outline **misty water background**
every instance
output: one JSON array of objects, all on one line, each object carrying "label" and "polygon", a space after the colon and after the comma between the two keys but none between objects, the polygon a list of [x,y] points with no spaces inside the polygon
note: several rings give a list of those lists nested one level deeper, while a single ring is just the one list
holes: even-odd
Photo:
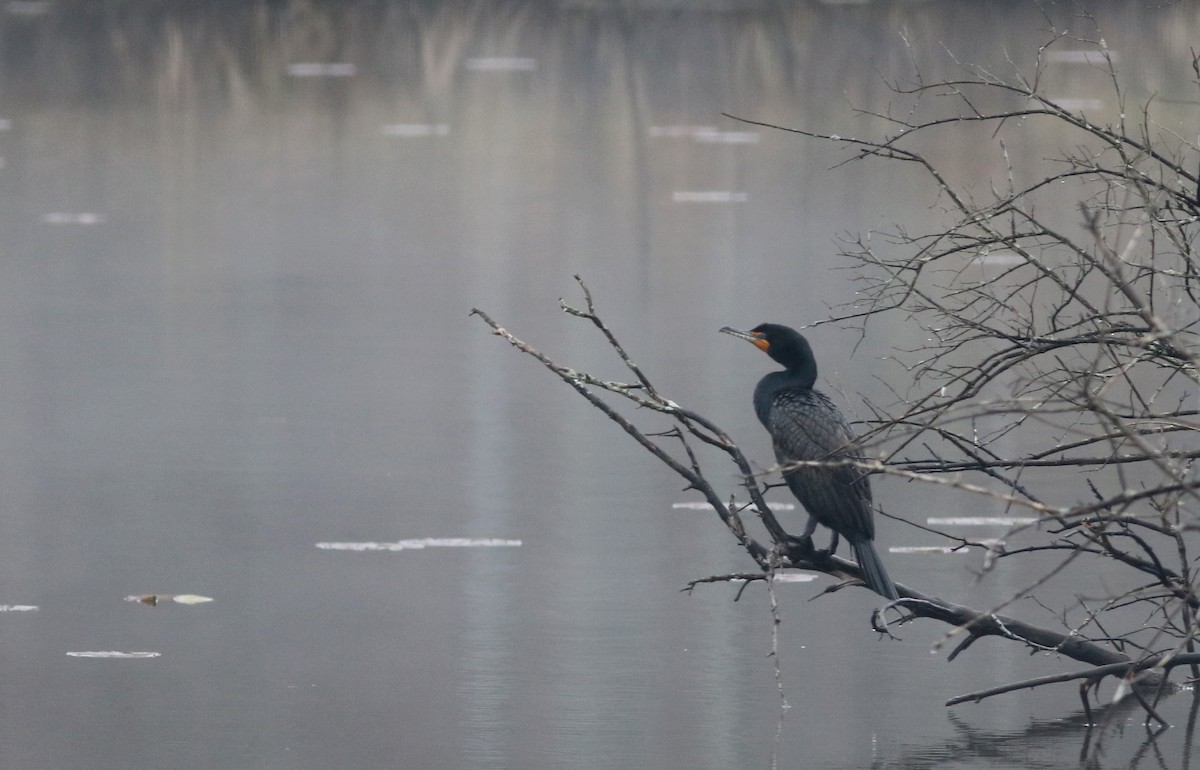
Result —
[{"label": "misty water background", "polygon": [[[474,306],[565,363],[620,378],[621,368],[588,324],[561,314],[558,297],[579,301],[574,273],[587,279],[608,322],[663,392],[724,426],[764,468],[772,452],[750,406],[751,387],[770,362],[715,330],[769,321],[809,325],[855,295],[837,239],[900,222],[919,230],[937,210],[937,194],[904,169],[872,162],[840,166],[845,149],[732,121],[720,113],[848,136],[881,128],[854,108],[884,111],[895,101],[887,80],[954,73],[954,56],[1004,72],[1030,63],[1050,24],[1095,31],[1064,7],[982,2],[780,3],[6,3],[0,12],[0,606],[0,633],[0,766],[19,768],[660,768],[1063,767],[1187,766],[1193,701],[1182,695],[1162,706],[1174,728],[1151,744],[1135,710],[1088,735],[1074,685],[944,709],[946,698],[989,685],[1081,666],[988,639],[951,664],[930,649],[944,629],[920,622],[889,643],[866,628],[874,597],[855,589],[809,602],[829,581],[781,584],[780,662],[790,711],[779,709],[765,592],[721,585],[680,593],[687,580],[752,566],[713,514],[679,506],[699,499],[573,393],[467,316]],[[1200,11],[1191,4],[1090,3],[1134,105],[1157,93],[1154,120],[1189,137],[1198,125],[1190,49],[1200,37]],[[887,554],[887,546],[941,545],[923,531],[882,519],[878,538],[895,579],[980,608],[1014,590],[1043,562],[1027,561],[974,582],[977,555]],[[866,335],[828,325],[811,331],[824,386],[852,417],[887,390],[889,350],[921,341],[901,324]],[[1103,117],[1116,110],[1105,75],[1084,55],[1047,65],[1047,93]],[[984,180],[1004,172],[979,130],[964,129],[931,148],[954,175]],[[913,519],[962,513],[955,497],[881,480],[875,496],[888,509]],[[498,538],[510,544],[359,552],[316,547],[321,543],[390,543],[425,538]],[[1065,147],[1034,127],[1010,155],[1026,169]],[[142,593],[198,594],[214,600],[197,606],[125,602]],[[75,658],[70,651],[159,652],[145,659]],[[1029,601],[1009,611],[1051,625],[1053,614]],[[1070,595],[1072,573],[1046,592]]]}]

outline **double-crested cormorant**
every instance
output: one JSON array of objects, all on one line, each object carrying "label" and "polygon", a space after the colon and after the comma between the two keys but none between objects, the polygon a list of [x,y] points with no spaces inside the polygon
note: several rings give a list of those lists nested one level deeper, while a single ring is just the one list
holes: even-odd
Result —
[{"label": "double-crested cormorant", "polygon": [[[809,344],[801,334],[786,326],[767,323],[746,332],[724,327],[720,331],[749,341],[786,368],[764,375],[755,388],[754,405],[758,418],[771,435],[777,460],[783,468],[798,461],[862,460],[863,456],[854,443],[854,438],[843,415],[824,394],[813,389],[817,374],[816,362]],[[833,531],[829,554],[835,551],[840,534],[849,541],[868,587],[888,599],[898,599],[898,594],[873,545],[874,529],[871,492],[867,476],[860,468],[842,467],[799,467],[783,473],[788,486],[810,515],[804,534],[810,538],[819,522]]]}]

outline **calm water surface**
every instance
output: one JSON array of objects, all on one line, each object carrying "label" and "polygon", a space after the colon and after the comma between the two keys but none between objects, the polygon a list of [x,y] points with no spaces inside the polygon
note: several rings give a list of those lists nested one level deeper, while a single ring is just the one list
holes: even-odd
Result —
[{"label": "calm water surface", "polygon": [[[847,135],[879,127],[850,108],[887,109],[885,80],[917,63],[930,74],[950,72],[947,47],[990,67],[1029,59],[1047,21],[1033,5],[950,2],[617,9],[604,4],[7,3],[0,18],[0,383],[0,604],[38,607],[0,614],[0,766],[18,768],[753,768],[1187,766],[1190,697],[1164,706],[1175,728],[1150,745],[1134,711],[1089,734],[1070,686],[945,710],[946,698],[991,684],[1079,667],[990,640],[953,663],[931,650],[942,629],[920,624],[889,644],[865,629],[872,602],[861,590],[809,601],[826,582],[783,584],[780,659],[789,710],[779,708],[765,593],[720,585],[680,594],[687,580],[752,566],[710,514],[672,506],[696,498],[575,395],[467,317],[475,305],[564,362],[621,377],[592,328],[559,312],[557,298],[579,299],[572,275],[582,273],[624,344],[670,397],[714,418],[765,466],[771,455],[748,398],[767,361],[715,332],[722,324],[813,323],[855,290],[837,257],[837,237],[900,221],[926,227],[937,199],[892,167],[837,164],[839,149],[725,120],[723,112]],[[1200,35],[1194,7],[1099,3],[1097,17],[1138,101],[1153,93],[1191,99],[1189,47]],[[863,397],[882,393],[880,356],[913,339],[906,329],[878,329],[855,349],[856,333],[827,326],[812,332],[825,383],[853,413]],[[889,555],[896,579],[981,606],[1023,583],[1019,569],[973,583],[971,556]],[[423,538],[506,538],[521,546],[352,552],[316,548],[320,542],[392,542]],[[964,512],[925,490],[881,483],[876,497],[913,519]],[[1094,68],[1065,64],[1052,72],[1054,95],[1111,103]],[[954,174],[992,174],[967,131],[940,148]],[[900,547],[935,544],[921,531],[883,520],[879,541]],[[146,593],[207,595],[209,604],[145,606],[122,599]],[[1174,105],[1157,116],[1170,129],[1195,133],[1194,106]],[[1014,156],[1037,164],[1059,140],[1033,133]],[[160,652],[143,660],[73,658],[69,651]],[[1052,620],[1033,604],[1013,610],[1034,621]]]}]

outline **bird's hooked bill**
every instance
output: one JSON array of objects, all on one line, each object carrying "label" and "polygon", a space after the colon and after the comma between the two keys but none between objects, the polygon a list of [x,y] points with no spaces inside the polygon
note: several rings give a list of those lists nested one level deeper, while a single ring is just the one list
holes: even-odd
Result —
[{"label": "bird's hooked bill", "polygon": [[731,327],[726,326],[719,329],[719,333],[725,333],[749,341],[757,347],[765,352],[769,347],[769,343],[763,334],[758,332],[738,330]]}]

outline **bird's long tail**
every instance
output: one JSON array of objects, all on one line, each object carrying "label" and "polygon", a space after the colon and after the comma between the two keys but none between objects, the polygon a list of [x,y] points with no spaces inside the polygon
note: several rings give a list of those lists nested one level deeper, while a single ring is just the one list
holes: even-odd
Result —
[{"label": "bird's long tail", "polygon": [[899,599],[898,591],[889,576],[871,540],[865,539],[851,544],[857,561],[862,571],[865,582],[870,589],[890,600]]}]

